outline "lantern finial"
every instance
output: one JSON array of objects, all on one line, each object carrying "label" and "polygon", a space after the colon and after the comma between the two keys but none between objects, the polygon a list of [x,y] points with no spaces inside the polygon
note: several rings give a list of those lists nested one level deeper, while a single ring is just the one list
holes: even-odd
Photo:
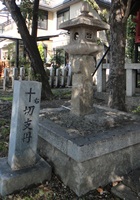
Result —
[{"label": "lantern finial", "polygon": [[88,15],[89,11],[89,4],[85,1],[84,1],[81,7],[81,11],[80,9],[82,15]]}]

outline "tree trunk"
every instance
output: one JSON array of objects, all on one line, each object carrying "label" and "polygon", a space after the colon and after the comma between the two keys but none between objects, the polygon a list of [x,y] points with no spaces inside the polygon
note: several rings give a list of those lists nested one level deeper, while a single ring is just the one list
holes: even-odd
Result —
[{"label": "tree trunk", "polygon": [[37,37],[38,21],[38,16],[39,4],[39,0],[34,0],[33,12],[32,27],[32,31],[31,35],[35,38]]},{"label": "tree trunk", "polygon": [[110,66],[109,85],[109,98],[108,105],[112,108],[114,108],[120,110],[125,110],[125,88],[126,84],[125,79],[125,71],[124,67],[125,63],[125,51],[126,31],[126,21],[123,20],[127,4],[125,0],[112,0],[111,6],[110,17]]},{"label": "tree trunk", "polygon": [[36,41],[36,38],[30,35],[28,30],[26,24],[25,20],[22,15],[20,9],[16,4],[14,0],[5,0],[4,3],[10,13],[16,24],[19,32],[23,41],[24,45],[30,56],[31,61],[33,69],[36,75],[39,75],[39,81],[43,82],[42,83],[42,96],[41,94],[42,99],[51,99],[53,95],[52,94],[51,89],[49,85],[48,78],[44,69],[43,63],[38,49]]}]

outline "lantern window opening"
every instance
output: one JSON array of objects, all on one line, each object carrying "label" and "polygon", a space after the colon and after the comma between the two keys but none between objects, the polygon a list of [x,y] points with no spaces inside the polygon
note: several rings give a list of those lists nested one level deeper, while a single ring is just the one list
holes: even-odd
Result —
[{"label": "lantern window opening", "polygon": [[75,33],[74,34],[74,40],[78,40],[79,36],[79,33],[77,32]]},{"label": "lantern window opening", "polygon": [[86,33],[86,39],[91,40],[93,39],[93,34],[91,33]]}]

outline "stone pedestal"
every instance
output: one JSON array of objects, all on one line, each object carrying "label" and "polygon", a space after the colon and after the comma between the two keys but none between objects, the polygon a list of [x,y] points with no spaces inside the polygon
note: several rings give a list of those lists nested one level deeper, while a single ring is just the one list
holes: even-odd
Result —
[{"label": "stone pedestal", "polygon": [[76,115],[79,116],[84,115],[90,113],[91,110],[93,106],[93,86],[91,73],[94,71],[95,62],[93,56],[83,55],[82,57],[79,55],[73,55],[72,58],[72,65],[73,75],[72,79],[73,85],[72,90],[71,107],[72,105],[71,113]]},{"label": "stone pedestal", "polygon": [[0,158],[0,193],[3,197],[4,196],[11,194],[16,191],[18,191],[22,189],[28,188],[30,185],[39,184],[46,180],[50,180],[51,178],[51,168],[43,159],[38,156],[36,164],[30,167],[15,171],[13,171],[10,167],[8,163],[7,158]]},{"label": "stone pedestal", "polygon": [[[139,122],[135,123],[130,123],[121,127],[116,127],[116,128],[94,134],[94,130],[92,134],[83,136],[79,135],[80,134],[71,135],[63,128],[56,124],[44,118],[40,120],[39,139],[39,143],[38,147],[42,156],[46,156],[53,164],[55,173],[59,175],[64,184],[68,186],[79,196],[83,195],[90,191],[99,187],[100,186],[104,186],[112,182],[116,181],[120,181],[124,175],[140,166],[139,152],[140,150],[140,127]],[[110,109],[105,111],[114,114],[114,109]],[[88,116],[92,119],[92,115]]]}]

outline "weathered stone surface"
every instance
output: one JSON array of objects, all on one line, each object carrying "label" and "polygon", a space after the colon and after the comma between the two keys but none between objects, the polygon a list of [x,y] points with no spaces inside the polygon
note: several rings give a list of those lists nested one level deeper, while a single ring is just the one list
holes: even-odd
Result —
[{"label": "weathered stone surface", "polygon": [[140,168],[136,169],[136,170],[131,172],[125,176],[124,175],[123,183],[126,185],[133,191],[139,195],[139,199],[140,197]]},{"label": "weathered stone surface", "polygon": [[83,115],[90,113],[92,107],[93,89],[93,83],[91,73],[92,75],[93,70],[95,67],[95,62],[94,58],[96,54],[103,50],[102,46],[97,44],[97,31],[100,30],[108,29],[108,25],[100,20],[94,19],[93,16],[89,15],[89,6],[87,2],[83,2],[81,10],[81,15],[80,15],[76,18],[68,21],[61,24],[60,27],[70,31],[70,43],[62,48],[71,55],[72,69],[73,73],[72,84],[73,82],[72,89],[72,99],[71,104],[72,106],[71,113],[78,116]]},{"label": "weathered stone surface", "polygon": [[15,171],[11,170],[10,166],[8,165],[7,158],[0,158],[0,192],[2,196],[4,196],[10,194],[14,192],[22,189],[34,184],[38,184],[41,183],[46,180],[50,180],[51,176],[51,169],[50,165],[46,163],[43,159],[38,156],[37,161],[34,166],[27,168]]},{"label": "weathered stone surface", "polygon": [[[39,138],[39,148],[41,155],[47,156],[52,163],[53,163],[55,172],[59,175],[64,184],[69,186],[78,196],[80,196],[86,193],[91,190],[95,189],[100,186],[104,186],[110,182],[118,181],[122,180],[124,174],[126,174],[133,169],[137,168],[140,164],[140,162],[138,158],[139,151],[140,149],[140,145],[137,145],[119,150],[114,152],[111,152],[102,156],[99,156],[95,158],[88,160],[83,161],[85,162],[78,162],[69,156],[68,156],[62,152],[40,137]],[[136,156],[134,158],[132,157],[135,152]]]},{"label": "weathered stone surface", "polygon": [[134,123],[106,131],[101,132],[96,134],[84,135],[84,136],[77,134],[70,134],[63,128],[48,120],[41,118],[39,126],[39,143],[38,148],[42,156],[47,156],[54,166],[55,171],[61,178],[63,182],[67,185],[79,196],[84,194],[91,190],[117,180],[122,180],[123,175],[139,167],[140,165],[139,155],[140,147],[140,135],[139,133],[140,127],[139,123]]},{"label": "weathered stone surface", "polygon": [[126,200],[139,200],[140,198],[132,189],[127,186],[121,183],[120,184],[112,188],[112,190],[111,190],[113,194],[114,194],[120,198]]},{"label": "weathered stone surface", "polygon": [[137,169],[132,171],[124,176],[122,182],[118,185],[112,188],[112,193],[119,197],[119,198],[123,199],[132,200],[137,200],[135,199],[139,200],[140,198],[140,168]]},{"label": "weathered stone surface", "polygon": [[33,81],[15,81],[14,87],[13,102],[11,121],[10,138],[8,158],[0,158],[0,194],[3,196],[10,194],[14,192],[35,184],[41,183],[45,180],[50,180],[51,176],[51,168],[41,157],[37,155],[38,130],[39,113],[40,107],[41,83]]},{"label": "weathered stone surface", "polygon": [[83,162],[90,159],[107,154],[111,152],[118,151],[118,150],[138,144],[140,141],[140,136],[139,131],[140,127],[139,123],[136,123],[128,125],[128,124],[122,127],[117,127],[114,129],[107,130],[105,131],[101,131],[97,133],[94,133],[94,129],[92,134],[86,135],[72,134],[72,135],[67,132],[65,128],[58,125],[51,121],[44,118],[40,118],[39,129],[39,136],[40,136],[55,147],[72,158],[78,162]]},{"label": "weathered stone surface", "polygon": [[91,56],[73,56],[72,59],[73,72],[74,72],[72,79],[73,84],[72,89],[71,108],[72,106],[71,112],[76,115],[81,116],[79,115],[84,115],[91,112],[92,107],[93,103],[93,86],[91,72],[92,74],[94,63],[95,63],[93,57]]},{"label": "weathered stone surface", "polygon": [[88,6],[87,2],[84,2],[81,8],[81,15],[79,17],[69,20],[65,22],[60,25],[60,28],[68,30],[66,29],[70,28],[71,29],[77,27],[77,25],[87,27],[89,28],[94,27],[94,30],[98,31],[101,30],[109,29],[109,25],[106,23],[100,20],[94,18],[93,16],[89,15],[89,4]]},{"label": "weathered stone surface", "polygon": [[91,81],[92,79],[91,73],[94,71],[95,67],[95,61],[93,57],[94,56],[82,55],[84,56],[77,55],[73,55],[72,57],[71,55],[72,62],[71,60],[72,64],[71,62],[73,72],[77,74],[82,73],[82,75],[86,78],[88,77]]},{"label": "weathered stone surface", "polygon": [[64,48],[69,54],[74,55],[95,55],[101,51],[102,50],[103,50],[102,46],[97,44],[97,31],[102,30],[109,29],[109,25],[102,21],[94,18],[93,16],[89,15],[89,11],[87,9],[88,5],[89,6],[87,2],[83,2],[82,8],[81,11],[81,15],[80,15],[76,18],[69,20],[61,24],[60,23],[60,28],[68,30],[70,30],[70,44],[64,46]]},{"label": "weathered stone surface", "polygon": [[14,86],[13,102],[12,109],[11,123],[10,136],[9,148],[8,157],[8,162],[11,167],[13,170],[17,170],[25,167],[32,166],[36,161],[37,140],[38,138],[38,122],[40,106],[41,87],[41,83],[33,81],[15,81]]}]

